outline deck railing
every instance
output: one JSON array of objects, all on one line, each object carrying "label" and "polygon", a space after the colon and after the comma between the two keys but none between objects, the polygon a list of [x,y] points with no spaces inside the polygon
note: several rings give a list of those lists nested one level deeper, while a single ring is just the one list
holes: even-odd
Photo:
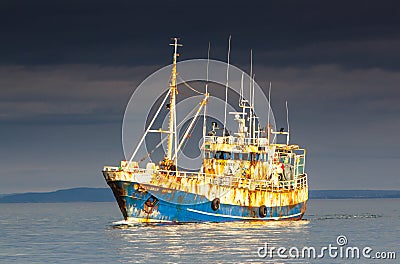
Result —
[{"label": "deck railing", "polygon": [[[177,178],[192,179],[201,181],[205,184],[211,184],[224,187],[231,187],[244,188],[252,190],[264,190],[285,191],[304,188],[308,185],[307,180],[307,176],[305,173],[298,175],[296,179],[274,182],[270,180],[258,179],[249,179],[241,177],[236,177],[232,175],[220,175],[197,172],[175,171],[171,171],[151,169],[134,168],[127,171],[128,173],[124,173],[118,177],[123,180],[139,180],[140,175],[153,176],[151,175],[172,176]],[[107,166],[102,170],[107,173],[108,180],[116,180],[118,172],[122,172],[121,168]]]},{"label": "deck railing", "polygon": [[268,143],[268,139],[266,138],[245,138],[229,136],[221,137],[223,136],[206,136],[205,139],[205,143],[217,143],[221,144],[226,143],[224,144],[239,145],[255,145],[260,147],[264,147],[269,145]]}]

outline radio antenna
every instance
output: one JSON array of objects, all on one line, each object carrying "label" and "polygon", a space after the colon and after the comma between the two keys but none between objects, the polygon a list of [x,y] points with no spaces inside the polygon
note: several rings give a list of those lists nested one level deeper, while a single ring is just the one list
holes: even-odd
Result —
[{"label": "radio antenna", "polygon": [[228,91],[229,79],[229,72],[230,54],[231,38],[231,34],[229,37],[228,49],[227,66],[227,71],[226,75],[227,77],[226,81],[225,94],[225,102],[224,117],[223,134],[224,137],[225,135],[226,128],[226,124],[227,106]]},{"label": "radio antenna", "polygon": [[289,145],[290,128],[289,124],[289,120],[288,107],[288,103],[286,99],[286,108],[287,124],[288,129],[287,140],[287,145]]},{"label": "radio antenna", "polygon": [[270,82],[269,88],[268,103],[269,103],[268,108],[268,116],[267,127],[268,131],[267,132],[268,140],[268,144],[272,143],[270,141],[271,132],[270,121],[271,104],[271,93],[272,83]]}]

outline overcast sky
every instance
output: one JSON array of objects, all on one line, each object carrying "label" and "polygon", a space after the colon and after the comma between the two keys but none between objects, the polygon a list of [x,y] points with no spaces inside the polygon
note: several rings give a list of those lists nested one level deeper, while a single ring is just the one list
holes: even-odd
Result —
[{"label": "overcast sky", "polygon": [[311,189],[400,189],[399,164],[400,94],[400,4],[396,1],[258,1],[254,3],[247,1],[204,1],[193,3],[186,1],[109,1],[39,0],[33,1],[3,0],[0,4],[0,181],[0,193],[53,190],[74,187],[107,187],[101,173],[102,166],[117,164],[123,157],[121,130],[124,110],[134,89],[150,74],[171,62],[172,51],[169,45],[171,37],[178,36],[183,44],[180,59],[206,58],[208,43],[211,42],[211,58],[226,61],[228,36],[232,35],[231,64],[249,71],[249,50],[253,48],[254,70],[258,84],[267,90],[269,82],[273,84],[272,103],[278,126],[285,126],[285,99],[290,103],[291,140],[307,148],[307,167]]}]

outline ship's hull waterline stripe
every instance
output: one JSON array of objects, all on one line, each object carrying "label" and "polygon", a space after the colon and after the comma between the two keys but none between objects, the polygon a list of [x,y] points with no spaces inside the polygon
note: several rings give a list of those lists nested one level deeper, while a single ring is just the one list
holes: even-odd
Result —
[{"label": "ship's hull waterline stripe", "polygon": [[275,220],[291,218],[302,215],[302,213],[299,213],[291,215],[278,217],[266,217],[261,219],[259,218],[247,217],[235,216],[218,214],[201,211],[189,208],[187,208],[188,211],[197,213],[205,215],[220,217],[229,218],[239,219],[250,220]]}]

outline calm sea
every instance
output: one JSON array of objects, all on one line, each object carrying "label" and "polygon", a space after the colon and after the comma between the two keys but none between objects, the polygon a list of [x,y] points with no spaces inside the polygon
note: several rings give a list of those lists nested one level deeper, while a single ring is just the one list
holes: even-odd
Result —
[{"label": "calm sea", "polygon": [[[271,222],[264,224],[243,223],[162,225],[121,226],[116,223],[122,218],[116,203],[68,203],[46,204],[0,204],[0,263],[246,263],[250,262],[269,263],[399,263],[400,255],[399,249],[400,239],[400,199],[366,199],[364,200],[309,200],[307,212],[304,220],[295,222]],[[386,254],[386,258],[394,251],[398,260],[365,259],[362,255],[358,260],[346,258],[345,251],[350,247],[357,247],[361,254],[365,247],[370,247],[367,253],[372,257],[378,252],[381,256]],[[278,257],[272,248],[284,247],[287,259]],[[305,258],[300,255],[305,246],[316,248],[316,257],[306,248]],[[331,248],[332,257],[327,250],[321,249],[330,245],[338,249]],[[357,255],[349,250],[348,257]],[[269,253],[263,258],[265,254],[265,244]],[[299,258],[293,258],[297,254],[296,248],[299,252]],[[320,259],[321,251],[325,254]],[[344,245],[339,247],[338,242]],[[337,241],[338,236],[343,236]]]}]

